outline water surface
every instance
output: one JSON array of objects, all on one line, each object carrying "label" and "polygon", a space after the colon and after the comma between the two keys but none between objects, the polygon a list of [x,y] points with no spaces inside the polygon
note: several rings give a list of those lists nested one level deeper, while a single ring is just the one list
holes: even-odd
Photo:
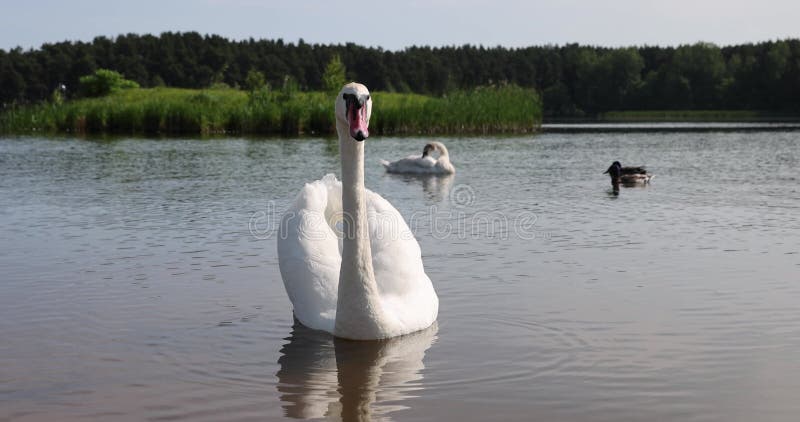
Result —
[{"label": "water surface", "polygon": [[[550,134],[529,138],[444,138],[459,173],[447,179],[385,175],[377,161],[420,152],[427,138],[376,138],[367,139],[367,186],[386,197],[410,220],[441,303],[438,323],[427,331],[385,342],[352,343],[295,326],[277,266],[274,220],[304,183],[339,170],[337,141],[320,139],[250,140],[152,140],[0,139],[0,421],[124,420],[270,420],[309,418],[394,420],[745,421],[794,421],[800,411],[800,196],[798,132],[664,132]],[[626,165],[646,165],[657,176],[647,188],[625,188],[616,196],[603,172],[614,159]]]}]

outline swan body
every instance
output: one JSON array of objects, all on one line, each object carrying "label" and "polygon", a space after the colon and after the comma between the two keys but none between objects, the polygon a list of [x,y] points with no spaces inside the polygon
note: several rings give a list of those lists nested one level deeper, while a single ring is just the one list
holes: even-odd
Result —
[{"label": "swan body", "polygon": [[619,161],[615,161],[604,173],[604,174],[608,173],[611,178],[612,186],[617,186],[620,184],[627,185],[646,184],[650,182],[653,177],[643,166],[622,167]]},{"label": "swan body", "polygon": [[336,99],[336,124],[340,142],[342,181],[330,174],[317,181],[305,185],[282,217],[278,242],[279,266],[286,291],[293,305],[296,318],[307,327],[328,332],[339,337],[362,340],[387,338],[410,333],[429,327],[436,319],[438,312],[438,298],[424,270],[419,245],[399,212],[387,201],[364,187],[364,140],[368,135],[368,125],[371,109],[370,93],[363,85],[352,83],[343,88]]},{"label": "swan body", "polygon": [[[432,142],[425,145],[422,156],[414,155],[392,162],[381,160],[381,164],[385,167],[387,172],[391,173],[412,174],[453,174],[455,170],[454,166],[451,164],[447,148],[440,142]],[[429,153],[433,151],[439,152],[439,158],[433,158]]]}]

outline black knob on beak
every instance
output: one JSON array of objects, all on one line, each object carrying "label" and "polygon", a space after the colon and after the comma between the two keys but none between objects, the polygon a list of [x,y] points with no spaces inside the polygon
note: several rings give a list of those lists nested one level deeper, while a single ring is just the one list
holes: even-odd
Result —
[{"label": "black knob on beak", "polygon": [[363,131],[359,130],[355,135],[354,138],[358,141],[362,141],[366,139],[366,137]]}]

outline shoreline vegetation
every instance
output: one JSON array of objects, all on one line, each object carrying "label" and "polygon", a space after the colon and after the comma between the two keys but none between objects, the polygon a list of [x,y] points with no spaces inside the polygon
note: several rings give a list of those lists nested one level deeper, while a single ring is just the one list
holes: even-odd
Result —
[{"label": "shoreline vegetation", "polygon": [[[330,135],[336,132],[330,105],[333,94],[324,92],[272,91],[267,86],[250,92],[224,87],[206,89],[162,88],[136,88],[118,91],[102,97],[63,101],[51,101],[34,105],[18,106],[0,112],[0,134],[26,135],[31,134],[120,135],[175,136],[196,135]],[[501,86],[456,92],[443,97],[383,92],[372,93],[375,103],[381,105],[374,110],[370,127],[375,135],[521,134],[540,132],[542,123],[690,123],[731,123],[774,122],[800,123],[800,114],[750,110],[678,110],[614,111],[599,114],[593,118],[561,119],[543,118],[541,98],[533,91],[514,86]]]},{"label": "shoreline vegetation", "polygon": [[0,134],[66,133],[86,135],[326,135],[334,133],[333,96],[346,81],[359,80],[371,88],[376,106],[370,129],[378,135],[516,134],[538,132],[543,123],[785,122],[800,122],[800,39],[722,47],[707,43],[667,47],[601,48],[574,44],[516,49],[472,47],[412,48],[396,53],[355,46],[296,45],[275,41],[232,42],[219,37],[202,37],[195,33],[163,33],[160,37],[128,35],[110,39],[99,37],[89,44],[67,42],[43,46],[40,50],[0,52]]},{"label": "shoreline vegetation", "polygon": [[417,94],[441,98],[455,92],[470,92],[478,87],[510,85],[534,90],[541,96],[544,119],[596,119],[604,114],[622,111],[680,110],[757,110],[771,113],[800,115],[800,38],[790,38],[722,46],[704,42],[674,46],[645,45],[618,47],[573,44],[529,46],[514,48],[472,45],[432,47],[415,45],[396,51],[350,44],[315,44],[264,39],[230,40],[217,35],[203,35],[196,32],[166,32],[159,34],[122,34],[111,38],[99,36],[89,42],[73,41],[46,43],[35,49],[0,49],[0,111],[48,100],[55,89],[61,89],[64,100],[84,97],[81,79],[101,69],[118,72],[142,88],[175,87],[203,90],[221,85],[251,91],[251,75],[258,72],[265,84],[279,89],[289,77],[302,92],[328,92],[330,63],[336,62],[348,81],[362,82],[374,92]]},{"label": "shoreline vegetation", "polygon": [[[101,97],[63,101],[53,100],[36,105],[20,106],[0,112],[0,133],[19,134],[44,133],[143,135],[204,135],[221,134],[264,135],[295,135],[308,134],[323,135],[336,133],[332,106],[334,93],[322,92],[302,92],[287,86],[277,91],[263,86],[250,92],[224,87],[207,89],[157,88],[132,88],[118,90]],[[370,126],[372,133],[384,135],[412,135],[532,133],[540,128],[542,117],[541,101],[535,91],[510,85],[482,87],[467,91],[456,91],[442,97],[384,92],[373,92],[375,106]]]}]

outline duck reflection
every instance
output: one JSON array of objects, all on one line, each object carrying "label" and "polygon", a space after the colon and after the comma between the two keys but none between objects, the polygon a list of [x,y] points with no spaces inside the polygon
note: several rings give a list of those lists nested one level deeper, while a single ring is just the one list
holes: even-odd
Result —
[{"label": "duck reflection", "polygon": [[612,179],[612,189],[610,192],[611,195],[616,197],[617,196],[619,195],[620,188],[620,184],[618,180],[616,180]]},{"label": "duck reflection", "polygon": [[336,338],[326,333],[309,329],[295,321],[292,333],[282,348],[277,375],[279,382],[277,387],[287,416],[300,419],[324,418],[344,421],[357,420],[387,420],[389,413],[406,408],[401,403],[414,391],[422,388],[421,384],[424,354],[434,342],[438,328],[436,324],[425,330],[405,336],[377,341],[353,341]]},{"label": "duck reflection", "polygon": [[620,187],[635,189],[650,189],[650,184],[648,183],[646,184],[634,182],[630,182],[614,180],[612,178],[611,189],[607,191],[608,195],[612,197],[618,197],[620,194]]}]

